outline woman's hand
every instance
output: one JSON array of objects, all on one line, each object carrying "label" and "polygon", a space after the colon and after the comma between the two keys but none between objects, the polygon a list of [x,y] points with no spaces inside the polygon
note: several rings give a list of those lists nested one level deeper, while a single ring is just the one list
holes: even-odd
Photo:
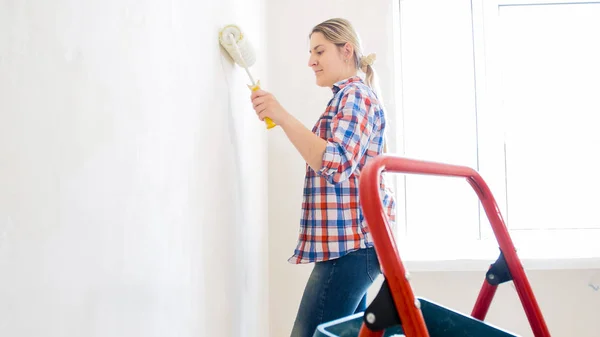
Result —
[{"label": "woman's hand", "polygon": [[258,90],[252,93],[251,98],[253,107],[258,116],[261,121],[268,117],[277,125],[283,126],[290,115],[281,105],[275,98],[272,94],[263,90]]}]

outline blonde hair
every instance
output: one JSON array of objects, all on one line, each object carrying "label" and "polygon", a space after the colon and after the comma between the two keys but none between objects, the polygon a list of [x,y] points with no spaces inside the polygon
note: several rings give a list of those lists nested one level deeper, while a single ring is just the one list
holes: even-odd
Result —
[{"label": "blonde hair", "polygon": [[346,43],[350,43],[353,47],[354,51],[353,59],[355,67],[363,71],[366,76],[366,84],[379,94],[376,89],[376,83],[375,72],[372,65],[375,60],[375,54],[364,56],[360,39],[352,25],[348,20],[341,18],[332,18],[319,24],[314,27],[308,37],[317,32],[322,33],[326,39],[339,47],[343,47]]},{"label": "blonde hair", "polygon": [[[372,65],[375,60],[375,54],[364,55],[360,39],[352,25],[348,20],[341,18],[333,18],[322,22],[314,27],[309,35],[309,39],[312,34],[319,32],[329,41],[339,47],[343,47],[346,43],[350,43],[353,47],[354,51],[353,59],[356,69],[364,72],[366,76],[365,81],[368,86],[375,92],[381,105],[383,106],[383,101],[381,97],[381,93],[378,89],[376,74]],[[383,152],[387,153],[387,142],[384,134]]]}]

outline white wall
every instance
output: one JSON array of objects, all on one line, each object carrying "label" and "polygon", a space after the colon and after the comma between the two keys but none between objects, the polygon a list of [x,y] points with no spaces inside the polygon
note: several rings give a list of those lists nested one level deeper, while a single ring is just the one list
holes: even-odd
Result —
[{"label": "white wall", "polygon": [[[313,1],[296,2],[270,1],[268,9],[269,39],[269,53],[272,57],[269,70],[270,88],[285,107],[309,127],[313,125],[331,96],[330,90],[314,86],[314,78],[307,65],[308,51],[308,34],[314,25],[330,17],[341,16],[352,21],[364,41],[367,52],[377,52],[377,60],[375,67],[379,74],[385,101],[393,123],[396,104],[394,95],[398,90],[398,82],[394,82],[394,57],[394,18],[396,7],[392,0],[364,1]],[[303,161],[281,131],[276,131],[269,137],[269,232],[270,336],[288,336],[291,329],[304,287],[313,265],[289,265],[286,260],[292,254],[296,242],[300,212],[304,167]],[[595,323],[595,315],[600,304],[599,292],[593,288],[600,283],[600,277],[597,270],[560,270],[550,271],[530,271],[530,280],[552,333],[556,336],[598,336],[600,331]],[[413,285],[417,295],[426,297],[467,313],[471,311],[485,274],[484,269],[480,272],[413,272]],[[489,321],[526,336],[532,335],[517,296],[511,285],[502,285],[497,294],[488,317]]]},{"label": "white wall", "polygon": [[266,131],[251,110],[246,74],[222,53],[216,37],[219,27],[233,22],[241,25],[259,52],[259,63],[252,71],[266,82],[264,0],[208,2],[186,1],[77,1],[59,0],[50,2],[0,1],[0,335],[20,337],[47,336],[262,336],[267,327],[267,303]]}]

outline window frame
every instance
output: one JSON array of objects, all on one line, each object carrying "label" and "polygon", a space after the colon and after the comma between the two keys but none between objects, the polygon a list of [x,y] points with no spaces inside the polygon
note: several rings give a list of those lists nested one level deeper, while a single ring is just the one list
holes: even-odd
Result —
[{"label": "window frame", "polygon": [[[477,118],[478,145],[478,167],[474,167],[482,176],[493,192],[502,215],[507,214],[506,174],[505,159],[505,148],[501,129],[493,126],[502,123],[501,114],[494,112],[500,100],[498,86],[500,76],[495,51],[498,47],[496,43],[497,14],[501,6],[550,5],[571,4],[600,4],[600,1],[471,0],[474,68],[475,74],[475,102]],[[416,240],[408,235],[405,221],[406,203],[406,175],[397,175],[394,182],[397,193],[397,223],[394,231],[402,254],[406,253],[406,262],[418,270],[436,270],[457,269],[464,270],[479,269],[487,265],[497,252],[497,245],[486,215],[479,204],[479,238],[462,240],[455,238]],[[518,248],[524,250],[520,254],[525,266],[533,269],[572,268],[600,268],[600,247],[594,248],[600,240],[600,229],[579,228],[553,229],[512,229],[507,225],[512,238]],[[401,35],[402,25],[400,20],[403,0],[396,0],[394,8],[394,22],[395,30],[393,31],[395,72],[394,77],[396,102],[403,102],[402,43]],[[404,155],[404,111],[402,103],[395,106],[396,114],[394,152]],[[564,247],[559,253],[556,247]]]}]

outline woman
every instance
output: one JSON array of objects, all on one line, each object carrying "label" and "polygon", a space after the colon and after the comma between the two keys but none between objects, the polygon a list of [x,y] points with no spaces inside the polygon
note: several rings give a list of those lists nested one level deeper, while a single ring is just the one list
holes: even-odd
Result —
[{"label": "woman", "polygon": [[[310,56],[308,65],[313,69],[318,86],[331,88],[333,97],[311,131],[284,109],[270,93],[260,90],[251,95],[253,106],[260,120],[269,117],[280,126],[307,163],[298,243],[293,256],[288,260],[292,263],[315,263],[303,295],[292,332],[292,337],[311,337],[319,324],[366,310],[366,292],[374,280],[381,272],[371,237],[360,208],[358,191],[360,171],[369,160],[383,152],[386,117],[382,105],[372,87],[374,74],[372,66],[374,55],[364,56],[356,33],[350,23],[343,19],[330,19],[314,27],[310,35]],[[388,216],[391,222],[395,221],[394,200],[383,179],[380,192]],[[366,74],[366,81],[358,76],[359,69]]]}]

